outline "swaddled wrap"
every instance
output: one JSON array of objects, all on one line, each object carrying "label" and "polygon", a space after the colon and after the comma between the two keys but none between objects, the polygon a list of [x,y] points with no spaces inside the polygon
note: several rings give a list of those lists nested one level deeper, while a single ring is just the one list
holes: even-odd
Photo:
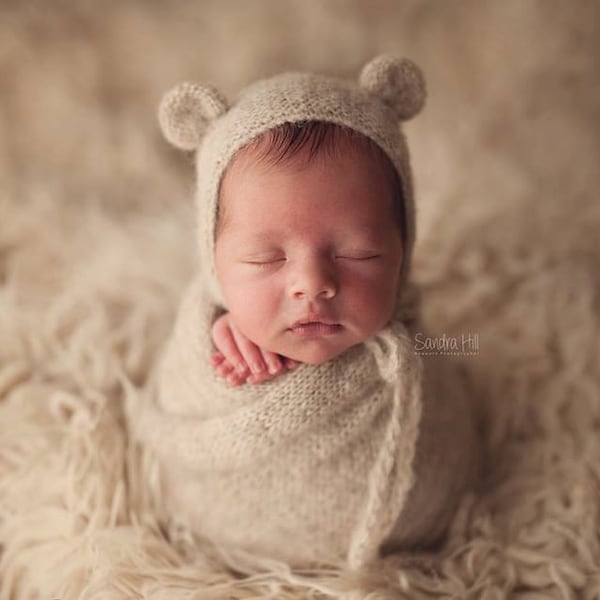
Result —
[{"label": "swaddled wrap", "polygon": [[[160,115],[165,135],[180,148],[197,149],[200,269],[183,297],[172,336],[162,358],[154,402],[145,407],[137,427],[142,438],[160,460],[170,510],[186,520],[194,531],[222,545],[239,547],[301,566],[347,560],[350,568],[359,568],[376,559],[381,551],[428,546],[440,539],[475,471],[477,453],[473,417],[457,380],[450,380],[443,357],[427,357],[426,364],[415,352],[415,333],[418,329],[418,294],[408,275],[414,236],[414,208],[407,147],[398,122],[417,114],[424,101],[424,87],[421,72],[410,62],[380,56],[364,68],[358,86],[339,80],[304,74],[287,74],[251,85],[231,108],[214,88],[192,84],[182,84],[164,99]],[[404,193],[406,233],[404,259],[393,318],[382,331],[319,366],[303,365],[266,383],[233,388],[217,375],[209,360],[215,349],[211,340],[211,325],[227,309],[218,285],[214,263],[214,232],[220,179],[233,154],[259,134],[286,121],[324,120],[348,126],[370,137],[383,148],[400,174]]]},{"label": "swaddled wrap", "polygon": [[231,388],[210,367],[210,327],[216,307],[207,301],[202,280],[193,281],[183,299],[173,337],[164,356],[156,406],[148,407],[143,419],[144,437],[164,464],[164,490],[170,497],[170,510],[188,517],[193,530],[219,543],[245,548],[299,565],[348,559],[349,566],[355,569],[375,559],[381,544],[390,549],[421,546],[436,542],[443,533],[472,474],[475,453],[473,423],[464,398],[454,382],[441,374],[442,357],[431,361],[432,371],[423,373],[422,360],[414,354],[414,338],[402,321],[396,321],[370,340],[321,365],[304,365],[267,383]]}]

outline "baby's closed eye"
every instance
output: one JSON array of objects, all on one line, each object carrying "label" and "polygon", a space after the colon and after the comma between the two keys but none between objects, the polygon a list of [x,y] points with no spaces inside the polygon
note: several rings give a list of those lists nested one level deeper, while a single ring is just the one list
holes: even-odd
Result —
[{"label": "baby's closed eye", "polygon": [[340,259],[361,260],[371,260],[379,258],[383,255],[374,251],[344,251],[337,254],[336,258]]},{"label": "baby's closed eye", "polygon": [[[336,251],[331,255],[335,259],[362,260],[372,260],[383,257],[381,253],[375,250],[357,250],[353,249]],[[269,265],[288,262],[289,258],[291,258],[283,254],[269,255],[258,255],[247,257],[242,260],[243,264],[258,265]]]},{"label": "baby's closed eye", "polygon": [[283,261],[287,260],[286,256],[282,255],[261,255],[259,256],[254,256],[246,258],[242,262],[250,264],[263,264],[267,263]]}]

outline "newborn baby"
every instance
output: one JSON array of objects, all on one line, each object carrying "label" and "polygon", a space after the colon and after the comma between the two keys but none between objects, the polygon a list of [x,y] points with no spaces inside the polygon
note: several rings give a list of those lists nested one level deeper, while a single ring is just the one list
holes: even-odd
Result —
[{"label": "newborn baby", "polygon": [[407,145],[400,124],[420,112],[426,95],[422,73],[412,62],[382,55],[364,66],[358,83],[306,73],[287,73],[251,84],[231,105],[214,87],[183,83],[164,97],[159,114],[163,133],[176,146],[197,152],[198,270],[183,297],[173,333],[161,359],[155,396],[132,426],[160,464],[164,492],[171,514],[198,535],[226,548],[238,548],[300,566],[341,564],[358,570],[393,550],[431,547],[442,540],[462,495],[475,479],[478,450],[473,414],[460,385],[442,357],[427,357],[426,364],[414,351],[414,335],[418,327],[418,293],[409,276],[415,233],[415,211]]}]

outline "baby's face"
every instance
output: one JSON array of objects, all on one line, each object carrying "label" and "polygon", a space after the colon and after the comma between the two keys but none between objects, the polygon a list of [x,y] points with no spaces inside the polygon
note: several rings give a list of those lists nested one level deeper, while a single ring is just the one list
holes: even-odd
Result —
[{"label": "baby's face", "polygon": [[[221,205],[225,210],[225,220],[216,240],[216,265],[219,282],[232,319],[243,334],[261,348],[310,364],[319,364],[364,341],[386,325],[393,313],[402,258],[402,240],[392,206],[392,191],[382,165],[360,148],[349,147],[332,156],[322,153],[307,161],[293,161],[273,166],[256,160],[252,150],[242,149],[225,175],[221,190]],[[296,325],[300,321],[312,322],[306,325]]]}]

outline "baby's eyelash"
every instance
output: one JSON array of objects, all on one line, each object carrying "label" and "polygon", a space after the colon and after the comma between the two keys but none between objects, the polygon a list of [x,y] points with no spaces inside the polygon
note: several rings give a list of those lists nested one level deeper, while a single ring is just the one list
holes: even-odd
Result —
[{"label": "baby's eyelash", "polygon": [[256,265],[261,266],[268,265],[284,261],[287,259],[282,257],[283,258],[279,258],[267,260],[245,261],[243,261],[247,264]]},{"label": "baby's eyelash", "polygon": [[339,255],[335,257],[337,258],[341,258],[353,260],[370,260],[382,257],[379,253],[375,255],[361,256],[347,256]]},{"label": "baby's eyelash", "polygon": [[[259,260],[250,260],[242,261],[246,264],[261,267],[265,267],[287,261],[287,257],[276,258]],[[381,257],[381,254],[371,254],[369,255],[335,255],[335,259],[341,259],[359,261],[367,261],[376,259]]]}]

